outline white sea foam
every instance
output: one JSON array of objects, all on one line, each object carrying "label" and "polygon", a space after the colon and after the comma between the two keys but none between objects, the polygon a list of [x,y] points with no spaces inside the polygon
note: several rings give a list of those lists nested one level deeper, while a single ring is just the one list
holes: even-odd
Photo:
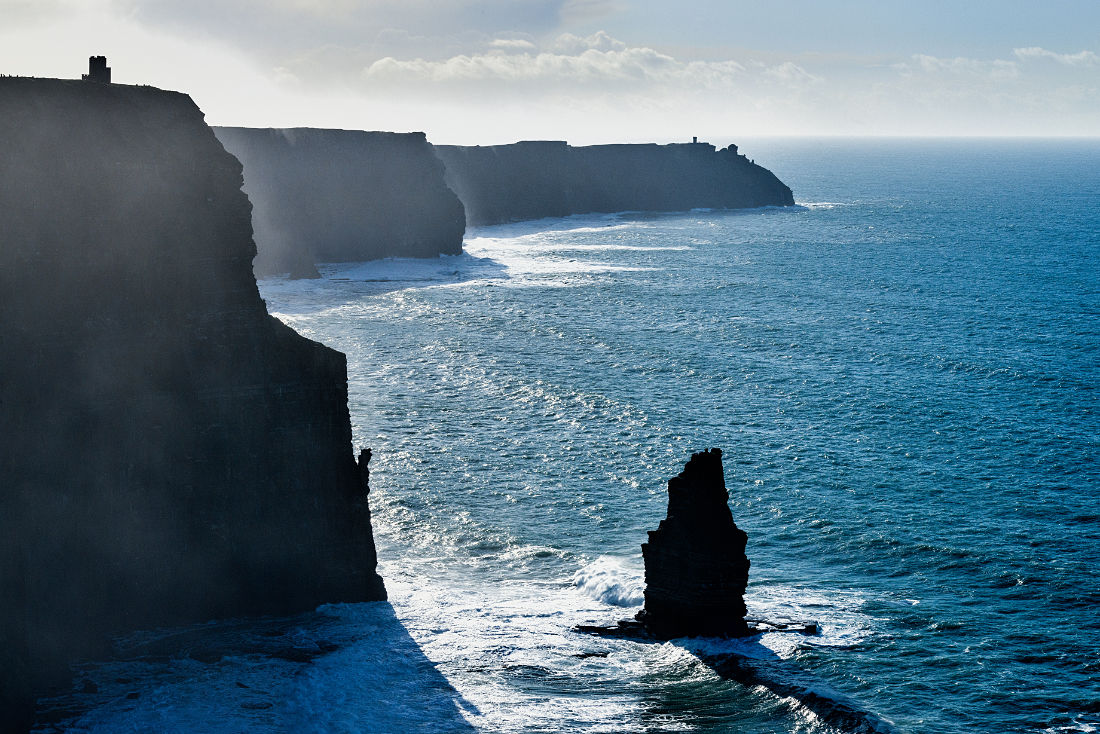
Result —
[{"label": "white sea foam", "polygon": [[[640,703],[630,684],[635,674],[627,672],[647,646],[620,640],[604,640],[573,632],[572,626],[606,614],[606,607],[572,590],[554,583],[503,582],[490,585],[449,585],[446,596],[438,594],[439,578],[430,581],[393,570],[385,574],[391,599],[400,618],[425,655],[454,686],[465,705],[464,717],[482,731],[535,731],[558,730],[604,732],[628,730],[639,714]],[[583,695],[595,687],[601,691],[599,696]]]},{"label": "white sea foam", "polygon": [[551,241],[520,241],[511,246],[517,250],[528,254],[545,253],[594,252],[676,252],[689,251],[695,248],[688,246],[647,246],[616,244],[586,244],[562,243]]},{"label": "white sea foam", "polygon": [[501,266],[509,278],[522,278],[528,276],[542,276],[560,274],[608,273],[619,272],[644,272],[654,268],[582,259],[570,256],[570,252],[577,248],[562,247],[542,242],[526,242],[495,238],[478,238],[466,241],[466,250],[474,256],[491,260]]},{"label": "white sea foam", "polygon": [[762,636],[761,643],[783,658],[790,658],[801,648],[806,646],[846,648],[857,644],[872,634],[873,620],[861,610],[866,600],[866,594],[842,590],[813,589],[785,584],[763,584],[750,586],[746,595],[749,617],[771,621],[814,622],[818,624],[819,634],[809,637],[788,633],[770,633]]},{"label": "white sea foam", "polygon": [[644,580],[639,569],[629,567],[624,560],[607,556],[600,556],[595,561],[576,572],[573,577],[573,584],[586,595],[610,605],[624,607],[633,607],[641,605],[644,600]]},{"label": "white sea foam", "polygon": [[1100,719],[1089,722],[1075,720],[1071,725],[1054,727],[1043,730],[1043,734],[1075,734],[1079,733],[1090,734],[1094,734],[1100,731]]},{"label": "white sea foam", "polygon": [[568,235],[574,235],[598,232],[608,232],[644,228],[651,226],[644,221],[623,220],[632,214],[632,211],[606,214],[585,214],[489,225],[467,227],[466,236],[475,238],[483,236],[496,237],[516,237],[528,235],[552,235],[558,233]]}]

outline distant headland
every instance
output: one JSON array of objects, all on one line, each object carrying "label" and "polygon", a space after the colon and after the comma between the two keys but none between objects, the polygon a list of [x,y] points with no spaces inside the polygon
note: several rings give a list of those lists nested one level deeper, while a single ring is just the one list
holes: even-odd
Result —
[{"label": "distant headland", "polygon": [[465,225],[480,225],[581,214],[632,211],[685,211],[696,208],[733,209],[793,205],[793,192],[769,171],[738,153],[736,144],[720,150],[707,143],[633,144],[574,147],[560,141],[529,141],[491,147],[431,146],[424,134],[312,129],[279,130],[220,127],[214,130],[228,151],[244,164],[245,188],[254,206],[253,218],[258,250],[256,272],[260,277],[287,273],[293,277],[316,275],[315,263],[398,257],[425,257],[460,253]]},{"label": "distant headland", "polygon": [[577,214],[634,211],[685,211],[696,208],[731,209],[794,205],[792,191],[766,169],[739,154],[736,144],[720,150],[696,139],[692,143],[602,145],[574,147],[563,141],[529,141],[497,146],[435,146],[447,169],[446,180],[466,206],[467,224],[476,225]]},{"label": "distant headland", "polygon": [[280,130],[219,127],[214,130],[224,147],[244,165],[244,189],[253,205],[253,223],[258,251],[254,271],[259,277],[287,273],[294,277],[316,275],[315,263],[370,260],[388,257],[430,257],[460,254],[465,223],[462,202],[445,183],[443,166],[423,133],[394,133],[300,128]]}]

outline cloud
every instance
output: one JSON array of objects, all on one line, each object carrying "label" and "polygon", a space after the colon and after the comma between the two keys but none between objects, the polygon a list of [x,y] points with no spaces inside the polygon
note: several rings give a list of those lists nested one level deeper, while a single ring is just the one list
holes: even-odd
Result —
[{"label": "cloud", "polygon": [[[458,46],[468,51],[471,43],[483,45],[495,38],[509,38],[516,34],[538,37],[560,33],[573,17],[591,18],[610,11],[614,6],[605,0],[382,0],[219,0],[215,2],[195,2],[191,0],[113,0],[121,12],[150,26],[174,28],[219,39],[245,51],[272,61],[279,57],[314,53],[323,46],[370,53],[380,34],[388,34],[386,52],[377,55],[440,57],[440,52],[453,54]],[[398,49],[391,44],[404,33],[410,45]]]},{"label": "cloud", "polygon": [[21,27],[31,27],[47,22],[57,22],[73,16],[88,12],[95,12],[102,15],[108,15],[112,8],[112,0],[0,0],[0,24],[3,30],[15,30]]},{"label": "cloud", "polygon": [[769,67],[765,67],[764,72],[770,78],[788,85],[794,85],[817,84],[823,82],[822,78],[808,72],[801,66],[795,63],[788,61],[777,65]]},{"label": "cloud", "polygon": [[[913,58],[919,70],[929,74],[944,74],[956,76],[984,77],[1003,80],[1017,77],[1019,73],[1018,65],[1014,61],[996,59],[992,60],[982,60],[964,57],[944,58],[921,54],[917,54]],[[903,65],[903,69],[913,68]]]},{"label": "cloud", "polygon": [[495,50],[507,52],[529,52],[537,49],[536,44],[529,40],[525,39],[495,39],[488,44]]},{"label": "cloud", "polygon": [[590,21],[572,28],[570,18],[615,18],[621,0],[281,0],[203,0],[0,0],[0,68],[6,73],[72,77],[83,71],[89,54],[106,53],[119,83],[146,83],[190,92],[214,123],[280,127],[302,125],[356,129],[426,130],[437,142],[490,143],[541,137],[588,142],[676,139],[769,134],[1094,134],[1100,127],[1100,59],[1094,51],[1060,53],[1037,46],[1010,48],[997,57],[845,53],[841,55],[746,50],[735,46],[660,46],[623,40]]},{"label": "cloud", "polygon": [[433,105],[462,111],[450,114],[456,129],[468,119],[470,124],[454,137],[436,136],[439,141],[462,142],[547,138],[597,142],[690,139],[692,134],[708,135],[715,142],[752,129],[756,134],[788,134],[814,116],[814,109],[829,104],[826,77],[795,61],[725,60],[693,60],[680,58],[650,47],[630,45],[601,30],[585,37],[565,33],[538,43],[534,49],[514,47],[505,52],[491,44],[482,52],[458,54],[444,59],[386,57],[364,66],[358,88],[364,96],[390,108],[432,101]]},{"label": "cloud", "polygon": [[436,89],[437,93],[461,95],[470,87],[496,87],[501,93],[535,95],[555,91],[568,91],[581,99],[584,95],[629,92],[662,95],[699,91],[744,91],[745,86],[760,85],[774,88],[778,85],[791,90],[819,83],[823,80],[792,61],[771,65],[756,61],[746,65],[736,61],[683,61],[648,47],[630,46],[602,31],[586,37],[564,34],[550,40],[541,51],[528,41],[493,41],[487,53],[458,55],[441,60],[384,58],[367,65],[362,71],[362,80],[369,89],[382,89],[399,94],[420,94],[426,86]]},{"label": "cloud", "polygon": [[578,55],[547,53],[498,54],[494,53],[456,56],[442,61],[430,61],[422,59],[400,60],[390,57],[374,62],[363,71],[363,79],[369,82],[407,87],[411,85],[450,85],[466,83],[489,83],[545,89],[549,87],[600,85],[618,86],[660,82],[676,76],[679,67],[675,60],[650,49],[631,49],[603,52],[590,49]]},{"label": "cloud", "polygon": [[1044,49],[1040,47],[1026,47],[1024,48],[1015,48],[1012,53],[1019,59],[1023,61],[1038,59],[1051,60],[1066,66],[1091,66],[1100,63],[1100,56],[1090,50],[1083,50],[1074,54],[1062,54]]},{"label": "cloud", "polygon": [[562,34],[555,39],[550,46],[550,50],[557,53],[571,55],[579,54],[588,50],[593,50],[605,52],[612,51],[622,51],[626,49],[626,44],[613,38],[604,31],[601,30],[587,37],[581,37],[568,33]]}]

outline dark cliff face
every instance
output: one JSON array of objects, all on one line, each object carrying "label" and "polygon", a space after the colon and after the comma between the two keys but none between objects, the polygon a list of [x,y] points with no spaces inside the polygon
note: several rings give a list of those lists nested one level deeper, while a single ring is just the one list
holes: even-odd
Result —
[{"label": "dark cliff face", "polygon": [[267,313],[252,275],[251,220],[239,162],[224,151],[189,96],[149,88],[8,77],[0,80],[0,402],[0,688],[0,718],[16,729],[29,693],[56,678],[73,658],[102,652],[109,632],[231,615],[298,611],[326,602],[382,599],[367,499],[352,452],[344,355],[299,336]]},{"label": "dark cliff face", "polygon": [[273,130],[223,127],[214,129],[220,140],[244,165],[245,189],[254,206],[253,218],[259,255],[254,268],[260,277],[279,273],[306,274],[319,262],[361,261],[389,257],[427,257],[460,253],[465,222],[462,204],[444,182],[442,165],[423,133],[396,133],[309,129]]},{"label": "dark cliff face", "polygon": [[747,535],[735,525],[729,508],[720,450],[713,449],[692,455],[682,473],[668,482],[669,502],[667,516],[642,546],[646,581],[644,610],[637,616],[648,632],[662,639],[685,636],[735,636],[748,634],[744,597],[750,564],[745,554]]},{"label": "dark cliff face", "polygon": [[770,172],[737,153],[735,147],[718,150],[708,144],[570,146],[560,141],[532,141],[485,147],[435,146],[447,169],[446,180],[465,205],[468,225],[478,225],[584,213],[630,211],[684,211],[694,208],[748,208],[764,206],[785,206],[794,204],[792,191]]}]

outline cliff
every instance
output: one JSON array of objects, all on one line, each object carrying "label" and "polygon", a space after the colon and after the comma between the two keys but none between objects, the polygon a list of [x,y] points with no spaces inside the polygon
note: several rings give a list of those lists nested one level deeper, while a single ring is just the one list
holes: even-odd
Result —
[{"label": "cliff", "polygon": [[693,454],[683,471],[668,483],[669,498],[667,516],[642,546],[646,581],[644,609],[637,616],[647,632],[662,639],[686,636],[739,636],[749,634],[744,597],[750,564],[745,552],[747,535],[734,524],[728,504],[720,449],[713,449]]},{"label": "cliff", "polygon": [[447,169],[446,180],[465,205],[468,225],[480,225],[583,213],[631,211],[684,211],[694,208],[744,208],[793,205],[792,191],[769,171],[738,154],[735,145],[721,150],[704,143],[659,145],[655,144],[632,144],[573,147],[558,141],[528,141],[514,144],[484,147],[435,146]]},{"label": "cliff", "polygon": [[288,273],[294,276],[316,275],[315,263],[366,260],[388,257],[425,257],[460,253],[465,224],[476,225],[594,212],[643,211],[682,211],[694,208],[743,208],[793,205],[792,192],[770,172],[737,153],[736,145],[720,150],[708,144],[570,146],[554,141],[483,147],[431,146],[422,132],[409,134],[297,128],[284,130],[219,127],[214,130],[228,151],[244,164],[245,189],[254,206],[253,223],[259,253],[254,272],[260,277]]},{"label": "cliff", "polygon": [[460,253],[465,221],[462,204],[443,181],[443,167],[423,133],[396,133],[309,129],[257,129],[222,127],[214,129],[220,141],[244,164],[245,190],[254,205],[253,222],[259,254],[254,265],[258,277],[288,272],[307,276],[319,262],[362,261],[387,257],[427,257]]},{"label": "cliff", "polygon": [[57,80],[0,78],[0,394],[0,723],[0,730],[18,731],[25,724],[31,695],[65,678],[71,660],[103,652],[111,632],[232,615],[287,613],[329,602],[382,599],[366,493],[352,452],[344,355],[300,336],[267,313],[252,274],[251,214],[238,161],[223,149],[189,96],[155,89]]}]

